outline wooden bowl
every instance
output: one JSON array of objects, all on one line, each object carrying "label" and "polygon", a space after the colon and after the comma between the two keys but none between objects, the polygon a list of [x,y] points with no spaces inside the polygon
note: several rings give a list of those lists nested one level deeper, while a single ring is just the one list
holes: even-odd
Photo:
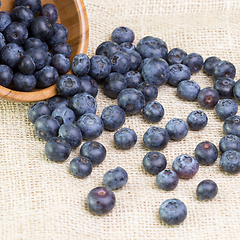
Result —
[{"label": "wooden bowl", "polygon": [[[80,53],[87,53],[89,32],[88,24],[88,20],[85,6],[83,0],[42,0],[42,5],[47,3],[51,3],[55,5],[59,12],[59,17],[57,22],[63,24],[67,28],[69,33],[67,42],[71,45],[72,49],[72,53],[70,59],[71,63],[74,56]],[[44,89],[35,89],[31,92],[23,92],[17,91],[4,87],[0,86],[0,99],[19,102],[33,102],[47,99],[57,94],[56,84]],[[11,12],[15,5],[15,0],[4,0],[0,9],[2,11],[7,11]]]}]

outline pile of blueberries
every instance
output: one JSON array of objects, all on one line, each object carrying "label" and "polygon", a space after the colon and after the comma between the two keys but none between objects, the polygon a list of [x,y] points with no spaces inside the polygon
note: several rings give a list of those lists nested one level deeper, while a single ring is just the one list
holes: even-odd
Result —
[{"label": "pile of blueberries", "polygon": [[0,86],[11,88],[18,91],[30,92],[35,88],[45,88],[55,84],[59,76],[69,71],[71,67],[71,64],[69,58],[72,52],[72,47],[66,42],[68,35],[68,31],[66,27],[61,24],[56,22],[58,18],[58,11],[55,5],[49,3],[42,6],[41,4],[41,0],[15,0],[16,7],[11,12],[1,11],[0,14]]},{"label": "pile of blueberries", "polygon": [[[227,61],[223,61],[216,57],[210,57],[205,60],[197,53],[188,54],[179,48],[175,48],[169,51],[165,42],[157,37],[148,36],[141,39],[135,47],[133,43],[135,37],[133,31],[126,27],[118,27],[111,33],[111,41],[102,42],[96,49],[96,55],[90,58],[84,54],[79,54],[72,59],[72,74],[63,74],[57,80],[57,89],[59,94],[46,101],[37,102],[30,109],[28,113],[29,120],[33,123],[37,136],[41,139],[47,141],[45,148],[46,155],[51,161],[61,162],[66,160],[69,156],[72,148],[76,148],[81,145],[82,141],[87,141],[80,147],[80,155],[70,162],[70,171],[79,178],[87,177],[92,171],[92,167],[103,162],[106,156],[106,149],[102,144],[94,140],[100,136],[104,130],[115,131],[114,140],[117,147],[123,149],[130,149],[137,143],[137,135],[133,129],[122,128],[127,116],[141,112],[146,121],[157,124],[164,117],[164,108],[159,102],[154,101],[158,95],[158,88],[166,83],[177,88],[177,92],[180,98],[190,101],[197,100],[201,107],[208,109],[215,109],[220,119],[224,120],[223,129],[226,134],[219,143],[219,148],[222,153],[220,164],[223,171],[233,174],[240,172],[240,116],[236,116],[238,105],[232,98],[240,102],[240,80],[235,83],[234,79],[236,70],[233,64]],[[151,150],[144,156],[142,164],[146,172],[157,176],[156,181],[159,188],[168,191],[173,190],[178,184],[179,178],[190,179],[197,173],[200,164],[209,166],[215,162],[219,154],[216,146],[212,143],[207,141],[199,143],[195,149],[195,157],[183,153],[175,159],[171,169],[165,169],[167,164],[165,156],[159,152],[165,148],[170,140],[181,141],[187,134],[189,129],[196,131],[202,130],[207,124],[208,120],[207,116],[201,109],[189,113],[186,123],[183,119],[174,118],[169,121],[164,128],[154,126],[149,128],[144,134],[143,141],[146,147]],[[87,203],[89,210],[93,213],[101,215],[109,212],[113,209],[116,200],[113,191],[124,186],[128,179],[128,174],[123,168],[119,167],[105,172],[103,179],[104,187],[98,187],[91,190],[87,197]],[[160,205],[159,216],[163,222],[172,225],[181,223],[187,217],[187,209],[184,203],[177,199],[168,199]],[[199,200],[213,199],[218,191],[217,183],[208,179],[199,183],[196,193]],[[98,92],[98,84],[103,84],[104,93],[109,97],[117,100],[117,104],[106,107],[102,112],[101,117],[96,115],[97,103],[95,99]],[[199,71],[202,67],[207,74],[212,76],[215,81],[214,86],[201,89],[195,81],[190,80],[191,75]]]}]

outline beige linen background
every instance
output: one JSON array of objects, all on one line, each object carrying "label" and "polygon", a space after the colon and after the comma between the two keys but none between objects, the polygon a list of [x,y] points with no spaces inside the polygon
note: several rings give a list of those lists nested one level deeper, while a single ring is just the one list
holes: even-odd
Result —
[{"label": "beige linen background", "polygon": [[[80,147],[73,151],[68,159],[63,163],[58,164],[48,160],[44,153],[45,142],[39,140],[34,131],[33,125],[28,121],[27,114],[29,107],[33,104],[25,104],[0,101],[0,239],[114,239],[118,240],[131,239],[240,239],[240,233],[239,227],[240,221],[240,175],[232,176],[224,173],[220,170],[219,163],[220,155],[213,166],[201,166],[197,174],[191,180],[180,180],[178,187],[169,193],[159,189],[155,182],[155,177],[145,173],[142,169],[141,164],[143,157],[149,150],[144,147],[142,139],[145,132],[152,124],[145,122],[141,114],[127,117],[124,127],[129,127],[136,131],[138,138],[138,142],[131,150],[125,151],[118,149],[114,146],[113,137],[114,133],[105,131],[97,140],[107,148],[107,158],[101,165],[94,167],[92,174],[85,179],[78,179],[69,173],[69,163],[73,157],[78,156]],[[144,36],[151,35],[163,39],[167,44],[169,49],[176,47],[184,49],[187,53],[196,52],[202,55],[204,59],[214,55],[231,62],[237,67],[236,81],[240,76],[240,28],[239,24],[240,14],[240,0],[102,0],[85,0],[89,19],[90,35],[88,55],[94,55],[96,47],[102,42],[110,39],[110,35],[113,29],[121,25],[129,27],[136,33],[135,44]],[[96,216],[89,213],[86,207],[86,196],[92,188],[102,185],[102,177],[105,172],[118,166],[125,168],[129,175],[129,180],[126,186],[119,190],[115,191],[116,199],[116,205],[112,212],[105,216]],[[204,130],[197,132],[190,131],[185,139],[179,142],[170,141],[166,149],[161,152],[167,157],[167,168],[171,168],[173,160],[179,155],[185,153],[194,155],[194,149],[199,142],[206,140],[213,142],[216,146],[224,135],[222,129],[223,122],[218,119],[214,110],[204,110],[208,116],[209,122]],[[162,127],[174,116],[186,120],[189,113],[194,110],[201,108],[197,102],[189,102],[181,100],[176,93],[176,88],[165,85],[159,88],[159,94],[157,100],[165,107],[165,115],[161,122],[155,125]],[[171,227],[164,224],[159,220],[158,211],[160,204],[165,200],[171,198],[178,198],[186,204],[188,211],[188,215],[185,221],[178,226]],[[195,193],[198,183],[205,179],[212,179],[218,184],[219,192],[214,200],[201,202],[196,199]],[[100,85],[97,98],[98,106],[97,113],[100,117],[103,108],[111,104],[116,104],[116,101],[105,96]],[[191,76],[193,80],[197,81],[202,88],[213,85],[213,78],[206,76],[202,70],[198,73]]]}]

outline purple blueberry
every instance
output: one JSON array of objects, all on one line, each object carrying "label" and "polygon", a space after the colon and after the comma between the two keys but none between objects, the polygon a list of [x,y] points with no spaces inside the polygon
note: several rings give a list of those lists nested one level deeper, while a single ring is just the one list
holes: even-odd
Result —
[{"label": "purple blueberry", "polygon": [[68,58],[67,59],[64,55],[60,54],[57,54],[53,55],[53,56],[51,60],[51,65],[55,68],[56,68],[59,73],[61,74],[65,74],[66,73],[70,70],[71,66],[71,64]]},{"label": "purple blueberry", "polygon": [[124,42],[120,44],[121,51],[128,52],[130,50],[136,50],[136,49],[132,42]]},{"label": "purple blueberry", "polygon": [[35,14],[40,10],[41,6],[41,0],[15,0],[16,7],[17,6],[24,6],[30,9],[33,13],[34,14]]},{"label": "purple blueberry", "polygon": [[141,74],[139,72],[132,70],[130,71],[128,71],[124,76],[127,83],[127,87],[130,88],[137,88],[139,84],[143,82],[143,80]]},{"label": "purple blueberry", "polygon": [[196,99],[200,90],[200,87],[198,83],[194,81],[190,80],[182,80],[177,86],[177,93],[179,97],[185,100],[192,101]]},{"label": "purple blueberry", "polygon": [[218,91],[210,87],[206,87],[199,91],[198,98],[197,97],[198,102],[203,108],[210,109],[214,108],[216,104],[217,104],[219,99],[219,95]]},{"label": "purple blueberry", "polygon": [[29,92],[33,90],[36,87],[37,81],[34,75],[32,74],[26,75],[18,72],[14,74],[12,81],[15,90],[16,89],[18,91]]},{"label": "purple blueberry", "polygon": [[[219,79],[214,82],[214,90],[215,88],[218,92],[221,99],[228,99],[233,98],[234,94],[235,81],[232,79],[228,77],[224,77]],[[237,97],[236,98],[238,101]]]},{"label": "purple blueberry", "polygon": [[198,72],[202,68],[203,64],[203,60],[202,56],[197,53],[191,53],[189,54],[184,58],[183,63],[185,65],[190,69],[191,73],[192,74]]},{"label": "purple blueberry", "polygon": [[56,109],[58,107],[64,106],[69,107],[69,99],[65,97],[58,95],[56,95],[54,96],[50,98],[49,97],[48,103],[52,110]]},{"label": "purple blueberry", "polygon": [[235,135],[232,135],[228,134],[230,135],[226,135],[220,140],[219,144],[219,148],[222,153],[229,150],[234,150],[240,152],[240,139],[239,137]]},{"label": "purple blueberry", "polygon": [[221,169],[225,172],[229,173],[230,174],[236,174],[240,172],[240,153],[234,150],[228,150],[224,152],[221,157],[220,162]]},{"label": "purple blueberry", "polygon": [[140,83],[136,89],[142,92],[145,98],[145,100],[146,102],[153,101],[157,98],[158,94],[158,90],[155,84],[154,84],[149,81],[145,81],[141,83]]},{"label": "purple blueberry", "polygon": [[198,131],[202,129],[207,125],[208,119],[207,115],[202,111],[200,110],[197,110],[193,111],[188,115],[187,120],[188,125],[190,129],[194,131]]},{"label": "purple blueberry", "polygon": [[74,73],[75,74],[80,77],[83,76],[84,76],[89,73],[90,67],[90,60],[88,56],[84,54],[79,54],[75,56],[72,61],[72,70]]},{"label": "purple blueberry", "polygon": [[50,38],[47,39],[47,42],[49,46],[53,46],[60,43],[65,43],[67,40],[68,36],[68,32],[67,28],[63,25],[59,23],[54,23],[53,26],[53,33],[50,37]]},{"label": "purple blueberry", "polygon": [[221,61],[216,65],[215,66],[213,70],[213,74],[212,74],[215,81],[222,77],[229,77],[233,79],[234,79],[236,73],[236,69],[234,65],[230,62],[226,61]]},{"label": "purple blueberry", "polygon": [[118,51],[120,51],[120,46],[116,43],[112,41],[107,41],[102,43],[97,47],[96,51],[96,55],[103,55],[107,57],[108,58],[109,58],[115,53]]},{"label": "purple blueberry", "polygon": [[57,21],[58,17],[58,11],[55,5],[54,5],[50,3],[43,5],[40,10],[40,15],[43,16],[47,17],[52,23],[55,23]]},{"label": "purple blueberry", "polygon": [[224,121],[228,117],[236,114],[238,110],[238,105],[234,100],[230,99],[223,99],[216,105],[215,110],[219,118]]},{"label": "purple blueberry", "polygon": [[196,192],[197,198],[200,200],[208,200],[212,199],[217,195],[218,191],[218,187],[216,183],[212,180],[207,179],[200,182],[197,187]]},{"label": "purple blueberry", "polygon": [[181,64],[186,56],[187,56],[187,53],[183,50],[179,48],[175,48],[171,49],[168,53],[166,57],[166,61],[167,61],[169,65],[177,64]]},{"label": "purple blueberry", "polygon": [[181,140],[187,135],[188,131],[188,125],[184,120],[177,118],[173,118],[166,124],[165,128],[167,131],[170,139],[178,141]]},{"label": "purple blueberry", "polygon": [[44,115],[46,115],[51,116],[52,110],[51,105],[44,101],[40,101],[38,102],[31,106],[31,107],[28,112],[28,118],[30,122],[35,123],[36,119],[41,116]]},{"label": "purple blueberry", "polygon": [[214,67],[221,61],[218,57],[212,56],[213,57],[208,57],[204,62],[203,67],[204,71],[209,75],[212,75],[213,73]]},{"label": "purple blueberry", "polygon": [[133,50],[127,50],[129,51],[124,51],[129,55],[130,61],[130,69],[133,70],[137,70],[137,69],[139,66],[142,60],[142,57],[141,56],[137,51]]},{"label": "purple blueberry", "polygon": [[31,48],[25,51],[24,55],[28,55],[32,57],[33,61],[34,61],[36,70],[40,70],[41,69],[45,66],[46,66],[48,55],[47,56],[47,51],[46,51],[43,49],[39,47],[35,47],[37,48]]},{"label": "purple blueberry", "polygon": [[30,9],[25,6],[16,6],[13,10],[11,14],[11,19],[12,17],[13,22],[19,22],[23,24],[26,28],[28,28],[32,22],[34,18],[34,14],[33,13]]},{"label": "purple blueberry", "polygon": [[142,111],[143,116],[146,121],[153,123],[155,123],[160,122],[164,115],[164,109],[162,105],[158,102],[154,101],[151,102],[148,102],[144,107]]},{"label": "purple blueberry", "polygon": [[48,51],[48,44],[47,46],[46,42],[41,41],[39,38],[33,37],[29,37],[31,38],[28,38],[25,42],[23,46],[24,46],[24,49],[25,51],[32,48],[41,48],[45,50],[46,51]]},{"label": "purple blueberry", "polygon": [[6,40],[3,34],[0,32],[0,52],[2,49],[6,44]]},{"label": "purple blueberry", "polygon": [[130,69],[131,68],[130,63],[131,62],[129,54],[121,51],[118,51],[115,53],[110,57],[111,69],[112,72],[117,72],[123,74],[127,73]]},{"label": "purple blueberry", "polygon": [[128,149],[132,148],[136,143],[137,141],[137,136],[134,130],[133,129],[125,128],[120,128],[114,135],[114,141],[117,146],[118,147],[125,150]]},{"label": "purple blueberry", "polygon": [[172,170],[168,169],[166,169],[158,173],[156,180],[158,187],[166,191],[170,191],[176,188],[178,184],[179,180],[177,173]]},{"label": "purple blueberry", "polygon": [[75,121],[75,115],[73,111],[69,108],[65,106],[61,106],[57,107],[52,113],[52,115],[55,119],[57,117],[61,117],[63,121],[63,123],[69,123],[67,122],[74,123]]},{"label": "purple blueberry", "polygon": [[75,176],[79,178],[84,178],[90,175],[92,171],[92,165],[91,161],[87,158],[82,156],[78,156],[80,157],[75,157],[75,158],[71,160],[70,165],[70,170],[73,174]]},{"label": "purple blueberry", "polygon": [[20,73],[28,75],[26,74],[33,74],[35,70],[35,63],[32,57],[28,55],[24,55],[23,57],[22,55],[17,63],[17,66]]},{"label": "purple blueberry", "polygon": [[61,54],[65,56],[67,58],[69,58],[71,56],[72,52],[72,48],[70,44],[66,43],[57,43],[59,44],[55,44],[52,48],[52,53],[53,55],[57,54]]},{"label": "purple blueberry", "polygon": [[234,115],[229,117],[224,121],[223,128],[225,134],[230,134],[235,135],[239,137],[240,137],[240,116],[236,115]]},{"label": "purple blueberry", "polygon": [[91,95],[95,98],[97,96],[98,92],[98,85],[96,81],[91,77],[87,75],[84,76],[80,77],[79,76],[79,80],[81,87],[81,91],[84,92],[85,92]]},{"label": "purple blueberry", "polygon": [[118,44],[125,43],[123,42],[128,42],[132,43],[133,42],[135,37],[134,33],[130,28],[121,26],[122,27],[118,27],[114,29],[111,35],[111,39],[112,41],[117,43]]}]

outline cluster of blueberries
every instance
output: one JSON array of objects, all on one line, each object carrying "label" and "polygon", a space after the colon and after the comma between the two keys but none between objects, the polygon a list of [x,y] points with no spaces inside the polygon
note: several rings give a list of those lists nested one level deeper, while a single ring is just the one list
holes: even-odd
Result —
[{"label": "cluster of blueberries", "polygon": [[72,52],[72,47],[66,42],[68,35],[68,31],[66,27],[61,24],[56,22],[58,18],[58,11],[55,5],[49,3],[42,6],[41,4],[41,0],[15,0],[16,7],[11,12],[1,11],[0,14],[0,86],[12,88],[18,91],[30,92],[35,88],[45,88],[55,84],[59,76],[69,71],[71,67],[69,59]]},{"label": "cluster of blueberries", "polygon": [[[234,79],[236,70],[233,64],[227,61],[222,61],[216,57],[210,57],[205,60],[197,53],[188,54],[179,48],[175,48],[168,52],[166,43],[159,38],[148,36],[141,39],[135,48],[133,44],[134,38],[134,32],[126,27],[118,27],[112,32],[111,41],[102,42],[96,49],[96,55],[91,58],[84,54],[79,54],[73,58],[72,67],[73,74],[64,74],[57,79],[57,88],[59,95],[50,98],[48,102],[40,101],[31,107],[28,114],[29,120],[33,123],[38,137],[46,141],[45,152],[48,158],[53,161],[63,161],[67,159],[72,148],[80,146],[82,139],[86,140],[80,150],[80,156],[73,159],[70,164],[70,169],[75,176],[82,178],[88,176],[92,171],[92,166],[99,164],[105,159],[106,151],[103,145],[93,140],[100,136],[104,130],[115,131],[114,138],[116,146],[122,149],[130,149],[137,143],[137,135],[133,129],[122,128],[127,115],[136,114],[141,111],[147,122],[158,123],[164,117],[164,108],[159,102],[154,101],[157,97],[159,87],[166,83],[175,87],[180,98],[190,101],[197,100],[202,107],[208,109],[215,108],[217,114],[224,123],[223,128],[226,136],[222,138],[219,144],[219,148],[222,153],[220,164],[223,171],[233,174],[240,172],[240,116],[236,115],[238,106],[233,97],[240,102],[240,80],[235,83]],[[199,169],[199,163],[208,166],[213,164],[218,156],[218,150],[214,144],[207,141],[199,143],[195,149],[195,158],[185,153],[179,156],[173,161],[172,169],[166,169],[166,158],[162,153],[158,152],[166,147],[170,139],[176,141],[180,141],[187,135],[189,128],[194,131],[202,130],[207,124],[208,119],[206,114],[199,109],[188,114],[187,122],[181,119],[174,118],[169,121],[164,128],[154,126],[149,128],[145,133],[143,139],[144,145],[152,151],[145,155],[142,163],[143,167],[148,173],[157,175],[156,181],[159,187],[167,191],[173,190],[177,185],[180,178],[188,179],[193,177]],[[103,180],[105,187],[98,187],[91,190],[87,197],[87,204],[90,211],[96,214],[105,214],[112,210],[115,204],[115,194],[111,191],[122,187],[127,183],[128,175],[124,168],[118,167],[105,173]],[[177,199],[168,199],[160,206],[159,215],[163,222],[172,225],[181,223],[187,217],[187,209],[184,203]],[[197,187],[196,193],[199,200],[214,199],[219,189],[213,180],[203,180]],[[101,117],[96,115],[97,103],[95,99],[98,92],[98,84],[104,83],[104,92],[108,97],[117,99],[117,104],[106,107],[102,112]],[[190,79],[191,75],[199,71],[203,67],[207,74],[212,75],[215,81],[214,86],[201,89],[199,85]]]}]

